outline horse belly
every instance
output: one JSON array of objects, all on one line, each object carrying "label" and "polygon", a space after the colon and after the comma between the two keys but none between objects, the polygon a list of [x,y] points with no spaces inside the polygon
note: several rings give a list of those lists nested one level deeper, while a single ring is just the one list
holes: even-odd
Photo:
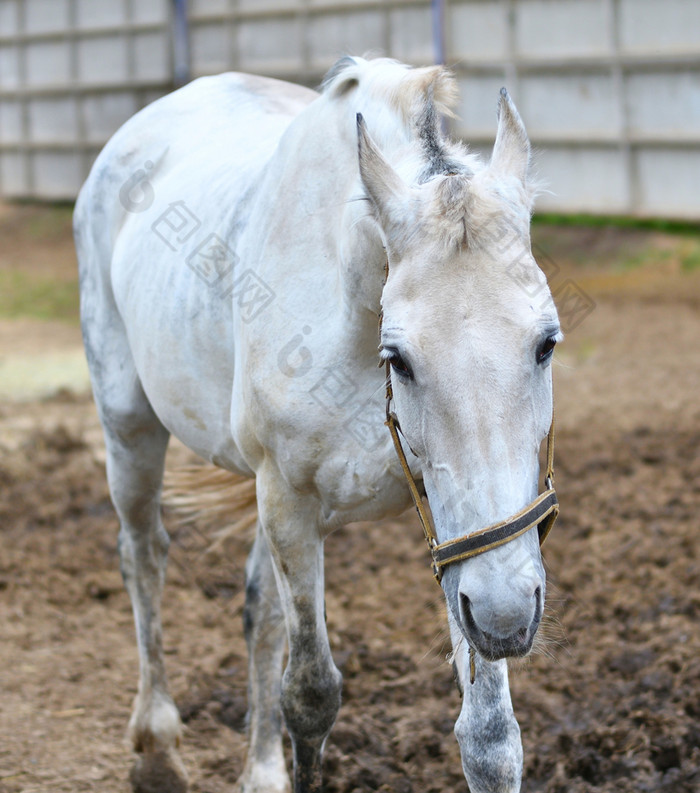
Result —
[{"label": "horse belly", "polygon": [[112,266],[112,278],[115,300],[129,340],[129,346],[140,381],[152,407],[165,427],[182,442],[202,457],[225,467],[248,472],[231,435],[230,418],[235,349],[230,302],[190,269],[174,251],[160,251],[156,243],[147,239],[139,246],[134,241],[143,240],[143,235],[133,234],[116,248]]}]

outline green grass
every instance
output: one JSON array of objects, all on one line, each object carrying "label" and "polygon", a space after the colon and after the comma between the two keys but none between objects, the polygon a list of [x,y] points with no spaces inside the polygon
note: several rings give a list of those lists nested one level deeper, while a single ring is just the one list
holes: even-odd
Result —
[{"label": "green grass", "polygon": [[668,261],[675,255],[675,251],[667,249],[660,249],[648,247],[643,250],[633,255],[625,256],[623,255],[616,264],[616,269],[620,271],[627,271]]},{"label": "green grass", "polygon": [[664,272],[679,272],[687,274],[700,270],[700,223],[671,221],[663,219],[645,219],[581,215],[540,214],[533,218],[533,240],[554,258],[569,262],[578,267],[592,264],[599,269],[605,269],[612,273],[623,273],[636,270],[662,268]]},{"label": "green grass", "polygon": [[74,323],[79,323],[79,301],[78,280],[59,281],[46,277],[39,278],[16,271],[0,271],[0,317],[4,319],[30,318],[44,320],[59,320]]},{"label": "green grass", "polygon": [[27,230],[29,235],[34,241],[41,242],[49,242],[62,237],[66,233],[66,229],[70,230],[72,226],[73,205],[58,205],[52,207],[47,211],[30,218],[27,223]]},{"label": "green grass", "polygon": [[4,220],[0,225],[0,232],[7,230],[21,233],[24,238],[37,242],[51,242],[64,237],[66,233],[71,233],[74,204],[66,202],[48,205],[36,202],[26,202],[20,201],[13,204],[19,208],[21,214],[16,214],[10,219]]},{"label": "green grass", "polygon": [[695,249],[684,255],[681,261],[681,267],[684,272],[691,272],[700,269],[700,243],[695,248]]},{"label": "green grass", "polygon": [[673,234],[694,235],[700,236],[700,222],[673,220],[657,218],[639,218],[623,216],[603,216],[583,214],[538,213],[533,218],[533,223],[537,225],[579,226],[590,227],[611,227],[636,230],[657,231]]}]

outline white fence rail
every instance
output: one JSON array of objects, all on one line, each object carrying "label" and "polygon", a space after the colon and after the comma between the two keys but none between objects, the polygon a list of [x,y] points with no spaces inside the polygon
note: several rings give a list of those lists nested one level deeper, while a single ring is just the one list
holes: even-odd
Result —
[{"label": "white fence rail", "polygon": [[[539,207],[550,211],[612,213],[700,219],[700,0],[444,0],[444,51],[460,82],[461,99],[454,131],[478,149],[488,151],[495,131],[495,107],[499,88],[505,83],[515,98],[539,153],[538,170],[551,191],[540,199]],[[141,106],[173,88],[173,0],[0,0],[0,196],[50,199],[74,197],[94,157],[111,133]],[[435,53],[430,1],[422,0],[189,0],[190,71],[193,77],[231,69],[261,73],[314,85],[340,54],[376,51],[416,64],[432,63]]]}]

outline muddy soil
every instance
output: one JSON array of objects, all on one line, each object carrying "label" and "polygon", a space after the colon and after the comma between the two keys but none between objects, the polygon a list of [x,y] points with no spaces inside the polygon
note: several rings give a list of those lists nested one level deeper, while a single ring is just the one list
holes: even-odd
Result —
[{"label": "muddy soil", "polygon": [[[524,792],[565,793],[613,792],[696,793],[700,788],[700,542],[697,528],[700,499],[700,319],[697,280],[677,273],[641,290],[598,288],[595,309],[562,346],[555,368],[558,418],[557,481],[563,513],[544,550],[549,578],[546,620],[534,655],[511,665],[513,702],[522,730],[525,755]],[[63,390],[48,398],[0,402],[0,622],[2,629],[0,676],[0,789],[3,793],[126,792],[131,753],[124,736],[137,681],[137,660],[130,605],[120,582],[116,551],[117,523],[107,495],[101,434],[89,395]],[[461,703],[446,658],[449,648],[442,600],[430,574],[419,526],[411,511],[399,520],[348,526],[327,541],[327,621],[335,658],[345,678],[343,706],[326,750],[327,792],[443,793],[466,789],[452,728]],[[233,537],[212,551],[213,532],[192,524],[178,525],[166,514],[173,538],[164,609],[166,660],[173,694],[186,726],[183,753],[195,793],[229,792],[242,768],[245,748],[246,653],[241,624],[243,569],[249,538]],[[169,464],[185,462],[189,454],[175,447]]]}]

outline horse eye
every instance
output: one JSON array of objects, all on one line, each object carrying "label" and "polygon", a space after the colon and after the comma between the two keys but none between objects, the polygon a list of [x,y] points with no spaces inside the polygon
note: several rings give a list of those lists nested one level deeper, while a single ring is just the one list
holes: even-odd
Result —
[{"label": "horse eye", "polygon": [[536,356],[538,364],[542,364],[551,358],[552,354],[557,342],[557,336],[548,336],[542,343],[538,349]]},{"label": "horse eye", "polygon": [[395,372],[401,377],[407,379],[413,379],[413,374],[410,367],[396,350],[386,350],[389,354],[388,359],[392,369]]}]

